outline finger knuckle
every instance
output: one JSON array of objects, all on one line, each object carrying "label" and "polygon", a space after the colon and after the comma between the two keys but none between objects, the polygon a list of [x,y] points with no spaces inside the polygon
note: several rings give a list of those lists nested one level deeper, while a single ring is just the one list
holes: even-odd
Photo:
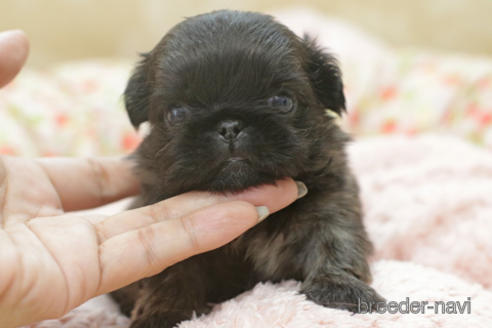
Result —
[{"label": "finger knuckle", "polygon": [[148,227],[137,230],[137,238],[140,245],[142,246],[143,250],[144,259],[147,266],[151,268],[155,266],[158,262],[158,257],[155,250],[154,244],[155,236],[155,232],[152,227]]},{"label": "finger knuckle", "polygon": [[192,217],[182,217],[179,219],[191,245],[192,249],[196,250],[200,250],[201,246],[197,238],[196,231],[196,225]]},{"label": "finger knuckle", "polygon": [[151,206],[150,207],[150,215],[155,223],[169,218],[172,218],[172,211],[166,203],[167,202],[163,201]]},{"label": "finger knuckle", "polygon": [[102,203],[110,196],[104,186],[109,185],[109,178],[110,174],[104,165],[99,161],[93,158],[87,158],[86,160],[92,176],[92,181],[94,181],[96,185],[95,188],[97,195]]}]

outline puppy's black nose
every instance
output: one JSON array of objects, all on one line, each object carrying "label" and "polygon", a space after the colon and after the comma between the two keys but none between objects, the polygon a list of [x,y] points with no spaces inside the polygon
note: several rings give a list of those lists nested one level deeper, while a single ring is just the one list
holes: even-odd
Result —
[{"label": "puppy's black nose", "polygon": [[225,121],[221,121],[218,125],[218,129],[217,129],[219,134],[222,139],[229,142],[235,140],[243,129],[243,125],[240,121],[236,120],[223,120]]}]

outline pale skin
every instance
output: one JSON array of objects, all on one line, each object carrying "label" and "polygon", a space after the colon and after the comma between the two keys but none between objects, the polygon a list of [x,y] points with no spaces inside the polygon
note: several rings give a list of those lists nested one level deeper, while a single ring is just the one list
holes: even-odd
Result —
[{"label": "pale skin", "polygon": [[[74,214],[69,212],[100,206],[138,193],[140,187],[131,172],[129,163],[121,159],[109,158],[78,159],[74,158],[27,159],[18,157],[0,156],[0,321],[5,328],[15,327],[46,319],[59,317],[89,299],[122,287],[138,280],[155,274],[175,263],[196,254],[222,246],[252,227],[269,213],[277,211],[293,202],[298,196],[298,185],[291,179],[279,180],[276,185],[260,186],[235,195],[220,195],[203,192],[190,192],[165,200],[153,205],[121,212],[111,216]],[[0,32],[0,87],[11,81],[21,68],[27,57],[29,47],[26,36],[21,31]]]}]

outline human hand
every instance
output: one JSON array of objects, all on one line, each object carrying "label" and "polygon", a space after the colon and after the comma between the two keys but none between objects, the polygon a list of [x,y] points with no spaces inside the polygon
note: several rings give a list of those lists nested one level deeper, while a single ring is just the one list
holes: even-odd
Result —
[{"label": "human hand", "polygon": [[[292,179],[280,180],[276,186],[263,186],[233,195],[220,195],[203,192],[191,192],[168,199],[153,205],[123,212],[111,216],[74,214],[66,212],[96,207],[138,193],[139,186],[126,161],[115,159],[69,159],[55,158],[35,160],[0,156],[0,320],[3,328],[13,327],[45,319],[58,317],[92,297],[117,289],[143,278],[156,274],[171,265],[190,256],[222,246],[256,224],[261,218],[288,205],[296,199],[299,191]],[[8,83],[20,69],[27,55],[27,39],[20,31],[5,35],[0,32],[0,86]],[[305,187],[301,184],[299,189],[302,196]],[[14,49],[13,53],[8,54],[9,49]]]},{"label": "human hand", "polygon": [[128,163],[115,159],[44,159],[32,160],[10,157],[0,157],[0,266],[1,270],[0,289],[0,318],[5,328],[45,319],[58,317],[92,297],[117,289],[143,278],[156,274],[168,266],[193,255],[219,247],[229,242],[258,222],[259,217],[287,206],[297,198],[298,191],[295,183],[290,179],[279,181],[276,186],[261,186],[236,195],[216,195],[204,192],[191,192],[168,199],[154,205],[127,211],[111,216],[70,214],[64,212],[95,207],[134,194],[138,191],[138,184],[131,174]]}]

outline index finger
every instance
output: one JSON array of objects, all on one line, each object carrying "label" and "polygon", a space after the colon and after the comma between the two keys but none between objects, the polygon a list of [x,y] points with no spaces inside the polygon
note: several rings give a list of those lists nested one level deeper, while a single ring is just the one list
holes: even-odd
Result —
[{"label": "index finger", "polygon": [[247,202],[255,206],[266,206],[271,214],[289,205],[297,198],[305,194],[305,187],[303,183],[299,182],[294,183],[292,179],[286,179],[277,181],[275,185],[264,185],[248,189],[240,193],[225,195],[206,192],[190,192],[173,197],[167,199],[152,205],[125,211],[108,217],[102,220],[98,218],[88,218],[94,225],[99,236],[99,241],[102,242],[116,235],[144,227],[157,222],[181,218],[195,211],[217,204],[233,201],[242,201]]},{"label": "index finger", "polygon": [[258,223],[259,215],[254,206],[249,203],[240,201],[234,201],[214,205],[199,210],[179,219],[162,221],[139,229],[129,231],[106,240],[99,246],[100,280],[97,294],[106,293],[139,280],[156,274],[172,264],[185,259],[193,255],[211,250],[224,245]]}]

